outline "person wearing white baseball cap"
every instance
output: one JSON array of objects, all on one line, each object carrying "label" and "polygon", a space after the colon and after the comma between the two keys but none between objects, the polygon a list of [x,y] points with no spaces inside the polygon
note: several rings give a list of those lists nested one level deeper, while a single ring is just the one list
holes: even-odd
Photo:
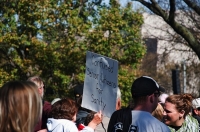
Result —
[{"label": "person wearing white baseball cap", "polygon": [[197,118],[199,125],[200,123],[200,98],[195,98],[197,99],[193,99],[192,102],[192,109],[193,107],[192,111],[192,115],[196,120]]}]

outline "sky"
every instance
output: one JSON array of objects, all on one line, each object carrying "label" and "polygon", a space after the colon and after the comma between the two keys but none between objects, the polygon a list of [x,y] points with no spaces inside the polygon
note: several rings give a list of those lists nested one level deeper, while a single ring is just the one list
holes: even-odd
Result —
[{"label": "sky", "polygon": [[[128,1],[129,0],[118,0],[121,2],[119,3],[123,5],[122,6],[126,4]],[[107,5],[109,2],[109,0],[103,0]]]},{"label": "sky", "polygon": [[[142,6],[139,2],[133,1],[135,2],[132,1],[134,4],[133,3],[133,8],[136,9],[137,9]],[[119,0],[120,4],[123,6],[124,6],[128,3],[126,2],[132,2],[130,1],[132,0]],[[101,0],[107,4],[109,4],[109,1],[111,0]]]}]

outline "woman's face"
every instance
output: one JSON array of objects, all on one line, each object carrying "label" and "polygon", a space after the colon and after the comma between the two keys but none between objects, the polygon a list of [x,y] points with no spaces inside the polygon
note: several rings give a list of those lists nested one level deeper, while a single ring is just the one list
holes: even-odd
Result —
[{"label": "woman's face", "polygon": [[184,113],[182,113],[178,112],[178,111],[175,106],[175,105],[171,103],[166,101],[164,105],[164,114],[163,112],[164,118],[164,123],[167,125],[178,126],[182,125],[180,123],[181,121],[179,120],[183,119],[183,117]]}]

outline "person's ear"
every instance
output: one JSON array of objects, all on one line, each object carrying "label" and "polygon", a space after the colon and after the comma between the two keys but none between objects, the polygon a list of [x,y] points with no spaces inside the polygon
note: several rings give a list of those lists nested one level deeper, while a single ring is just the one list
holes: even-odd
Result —
[{"label": "person's ear", "polygon": [[151,104],[152,103],[154,102],[154,94],[153,94],[149,96]]},{"label": "person's ear", "polygon": [[180,119],[184,116],[185,112],[183,109],[180,113],[179,111],[179,119]]},{"label": "person's ear", "polygon": [[193,110],[196,115],[198,115],[198,111],[199,110],[195,109]]},{"label": "person's ear", "polygon": [[118,98],[116,104],[116,110],[122,109],[121,108],[121,99]]},{"label": "person's ear", "polygon": [[40,95],[42,92],[41,88],[38,88],[38,91]]}]

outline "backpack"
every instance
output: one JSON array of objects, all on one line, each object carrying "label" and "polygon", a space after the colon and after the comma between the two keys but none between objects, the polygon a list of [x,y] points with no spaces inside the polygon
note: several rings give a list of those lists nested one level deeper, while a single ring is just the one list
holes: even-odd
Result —
[{"label": "backpack", "polygon": [[109,132],[128,132],[129,130],[129,128],[132,122],[132,119],[131,108],[127,107],[128,108],[125,108],[115,111],[112,115],[110,119],[109,124],[107,130]]}]

